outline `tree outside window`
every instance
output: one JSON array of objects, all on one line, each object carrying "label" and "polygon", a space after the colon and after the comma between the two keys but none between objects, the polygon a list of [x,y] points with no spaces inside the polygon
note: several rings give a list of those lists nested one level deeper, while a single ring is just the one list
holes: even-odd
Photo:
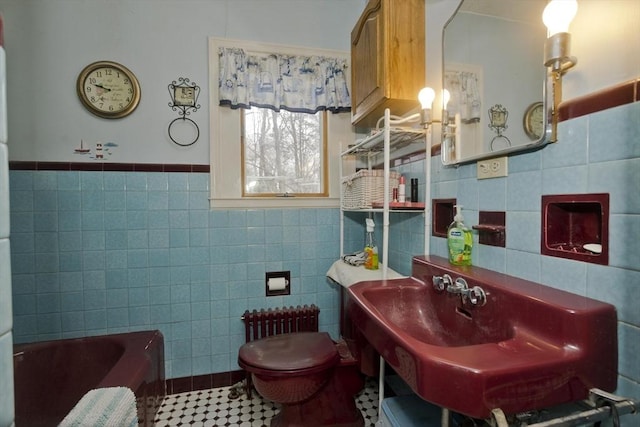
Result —
[{"label": "tree outside window", "polygon": [[289,112],[284,110],[276,111],[269,109],[253,107],[242,111],[243,123],[243,197],[258,196],[327,196],[326,171],[326,140],[324,126],[326,111],[313,114]]}]

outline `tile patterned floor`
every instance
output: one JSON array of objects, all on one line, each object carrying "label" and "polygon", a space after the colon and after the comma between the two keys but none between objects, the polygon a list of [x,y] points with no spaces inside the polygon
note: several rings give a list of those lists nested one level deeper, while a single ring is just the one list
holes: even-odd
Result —
[{"label": "tile patterned floor", "polygon": [[[258,427],[269,426],[270,418],[277,413],[279,409],[277,405],[260,397],[257,393],[253,393],[251,401],[244,394],[236,399],[229,399],[229,393],[233,387],[222,387],[219,388],[167,395],[156,415],[155,422],[156,427],[192,426],[196,427],[223,426],[246,427]],[[356,404],[361,411],[365,420],[365,427],[373,427],[377,420],[378,394],[377,383],[373,378],[366,382],[364,390],[357,396]]]}]

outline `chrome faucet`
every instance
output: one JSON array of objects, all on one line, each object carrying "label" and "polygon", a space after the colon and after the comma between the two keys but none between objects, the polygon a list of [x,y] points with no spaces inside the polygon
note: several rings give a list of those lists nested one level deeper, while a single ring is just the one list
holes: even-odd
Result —
[{"label": "chrome faucet", "polygon": [[466,291],[463,295],[463,300],[467,300],[473,305],[483,306],[487,303],[486,295],[485,291],[479,286],[474,286]]},{"label": "chrome faucet", "polygon": [[456,295],[461,295],[462,301],[464,302],[468,301],[472,305],[484,306],[487,301],[485,291],[479,286],[474,286],[470,288],[464,278],[458,278],[453,281],[451,277],[447,274],[440,276],[433,276],[432,278],[434,289],[439,292],[446,290],[446,292]]},{"label": "chrome faucet", "polygon": [[466,280],[462,278],[457,278],[453,284],[451,284],[446,288],[447,292],[454,294],[460,294],[464,296],[468,291],[468,286]]},{"label": "chrome faucet", "polygon": [[444,291],[444,290],[449,288],[453,282],[452,278],[447,274],[442,275],[444,276],[433,276],[432,278],[434,289],[439,292]]}]

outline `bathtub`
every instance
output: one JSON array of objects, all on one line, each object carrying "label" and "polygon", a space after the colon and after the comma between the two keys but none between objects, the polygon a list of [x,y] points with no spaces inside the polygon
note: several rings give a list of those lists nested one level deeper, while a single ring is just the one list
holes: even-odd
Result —
[{"label": "bathtub", "polygon": [[125,386],[133,390],[136,396],[140,426],[151,426],[157,409],[165,395],[164,354],[164,338],[160,331],[155,330],[71,339],[67,339],[14,345],[15,416],[16,427],[29,426],[56,426],[89,390],[102,387]]}]

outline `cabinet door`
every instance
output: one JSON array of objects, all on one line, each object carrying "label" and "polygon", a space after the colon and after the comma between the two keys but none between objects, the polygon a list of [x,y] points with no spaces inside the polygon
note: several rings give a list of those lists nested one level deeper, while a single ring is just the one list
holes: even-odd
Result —
[{"label": "cabinet door", "polygon": [[358,23],[352,33],[351,49],[352,71],[352,122],[356,123],[369,111],[385,97],[384,88],[384,59],[383,18],[381,10],[382,0],[369,2]]},{"label": "cabinet door", "polygon": [[417,95],[420,89],[425,86],[425,15],[424,0],[370,0],[351,33],[352,103],[352,124],[362,127],[373,127],[383,114],[385,108],[390,108],[393,115],[402,115],[418,107]]}]

